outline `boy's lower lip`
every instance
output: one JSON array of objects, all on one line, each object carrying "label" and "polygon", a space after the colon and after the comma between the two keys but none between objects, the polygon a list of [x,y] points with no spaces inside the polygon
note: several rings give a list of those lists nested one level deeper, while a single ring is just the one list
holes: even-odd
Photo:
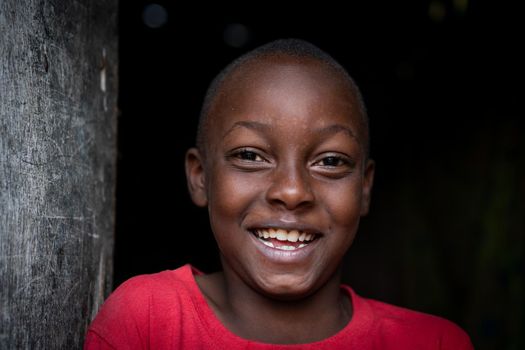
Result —
[{"label": "boy's lower lip", "polygon": [[265,244],[252,233],[250,232],[249,236],[250,236],[258,250],[267,258],[272,261],[283,263],[294,263],[300,260],[307,258],[318,243],[319,239],[314,240],[305,246],[303,247],[292,250],[286,250],[275,248],[270,247]]}]

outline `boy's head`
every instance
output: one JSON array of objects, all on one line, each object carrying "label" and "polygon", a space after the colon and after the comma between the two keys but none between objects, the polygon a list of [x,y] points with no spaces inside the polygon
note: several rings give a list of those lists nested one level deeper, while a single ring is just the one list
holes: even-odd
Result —
[{"label": "boy's head", "polygon": [[365,111],[358,89],[342,67],[327,55],[310,44],[295,40],[285,40],[269,44],[242,57],[225,69],[212,84],[205,100],[198,135],[198,147],[187,151],[186,168],[190,192],[195,204],[208,207],[211,226],[220,249],[224,271],[260,293],[273,298],[301,298],[314,292],[331,281],[337,280],[337,271],[343,256],[353,241],[360,219],[368,210],[374,170],[373,162],[368,159],[368,130]]},{"label": "boy's head", "polygon": [[206,152],[209,127],[209,117],[215,104],[222,93],[224,93],[221,88],[228,83],[235,71],[238,75],[242,75],[242,69],[249,69],[248,67],[256,62],[281,58],[285,59],[301,61],[302,60],[317,61],[331,71],[337,76],[347,83],[348,92],[355,98],[356,107],[359,111],[360,121],[363,134],[361,141],[367,155],[369,151],[369,131],[368,118],[365,106],[360,90],[348,73],[338,62],[325,52],[308,42],[297,39],[285,39],[274,41],[259,47],[241,56],[232,62],[221,71],[212,81],[206,93],[199,118],[196,141],[197,147],[202,153]]}]

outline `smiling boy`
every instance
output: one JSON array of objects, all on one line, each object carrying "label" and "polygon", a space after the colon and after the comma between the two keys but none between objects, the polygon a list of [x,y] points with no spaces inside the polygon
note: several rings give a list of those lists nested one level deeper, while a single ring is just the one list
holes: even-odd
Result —
[{"label": "smiling boy", "polygon": [[329,56],[316,47],[303,41],[290,39],[273,42],[248,53],[232,63],[212,82],[202,109],[196,146],[186,153],[186,171],[189,190],[195,204],[208,208],[211,227],[219,247],[223,271],[215,274],[203,274],[188,265],[176,270],[135,277],[118,288],[103,306],[88,332],[85,348],[224,349],[472,349],[469,338],[460,328],[443,319],[360,297],[349,287],[341,284],[341,261],[356,235],[361,215],[367,215],[374,174],[374,162],[368,158],[368,124],[365,109],[358,88],[342,67]]}]

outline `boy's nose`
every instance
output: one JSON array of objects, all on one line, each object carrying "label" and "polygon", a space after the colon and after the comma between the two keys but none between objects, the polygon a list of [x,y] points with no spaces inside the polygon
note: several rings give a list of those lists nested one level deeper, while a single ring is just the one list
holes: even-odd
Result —
[{"label": "boy's nose", "polygon": [[295,167],[285,167],[275,170],[272,184],[268,190],[266,196],[267,201],[273,205],[279,205],[284,207],[289,210],[293,210],[302,207],[308,206],[312,204],[314,200],[314,195],[311,189],[308,178],[309,176],[306,171],[294,166]]}]

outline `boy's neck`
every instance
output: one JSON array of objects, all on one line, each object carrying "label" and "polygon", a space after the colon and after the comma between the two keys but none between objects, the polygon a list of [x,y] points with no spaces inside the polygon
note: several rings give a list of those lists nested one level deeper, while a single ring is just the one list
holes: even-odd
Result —
[{"label": "boy's neck", "polygon": [[325,339],[333,335],[346,326],[352,317],[352,308],[350,298],[340,289],[340,271],[336,272],[324,286],[310,296],[296,300],[290,300],[282,301],[269,298],[259,293],[244,283],[234,271],[226,268],[224,272],[209,275],[199,276],[197,281],[209,305],[222,323],[235,334],[243,338],[268,343],[284,344],[303,343],[308,343]]}]

